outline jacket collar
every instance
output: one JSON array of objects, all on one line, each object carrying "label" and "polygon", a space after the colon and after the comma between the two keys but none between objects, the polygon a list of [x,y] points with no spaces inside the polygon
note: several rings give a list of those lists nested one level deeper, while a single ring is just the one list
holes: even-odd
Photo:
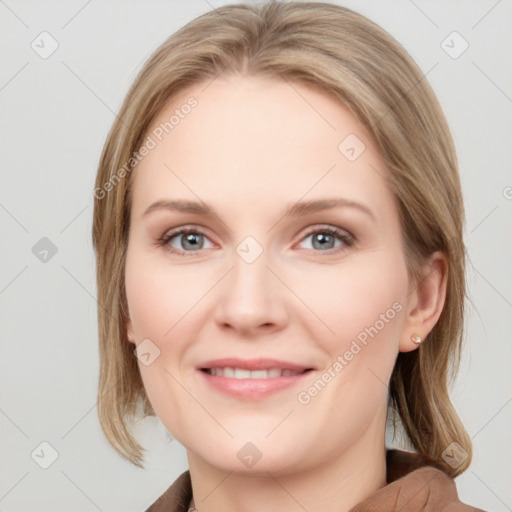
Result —
[{"label": "jacket collar", "polygon": [[[436,461],[420,454],[393,449],[388,449],[386,457],[387,473],[387,485],[377,490],[349,512],[485,512],[480,509],[474,508],[461,502],[458,497],[455,482]],[[178,478],[156,502],[148,508],[145,512],[187,512],[192,495],[192,489],[190,475],[188,470],[181,474]]]}]

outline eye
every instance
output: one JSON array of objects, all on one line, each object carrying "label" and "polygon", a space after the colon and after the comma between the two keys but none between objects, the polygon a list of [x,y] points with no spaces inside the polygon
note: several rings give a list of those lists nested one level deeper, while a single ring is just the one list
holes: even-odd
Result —
[{"label": "eye", "polygon": [[[212,248],[214,245],[202,230],[196,227],[182,227],[170,232],[165,233],[158,241],[159,245],[164,247],[172,253],[182,256],[194,256],[193,252],[198,252],[204,249]],[[302,241],[310,240],[309,247],[304,247],[308,250],[319,251],[323,252],[332,251],[336,252],[344,250],[355,244],[355,239],[347,232],[339,228],[332,226],[322,226],[308,232],[302,239]]]},{"label": "eye", "polygon": [[310,246],[305,248],[317,251],[329,251],[338,249],[342,250],[353,245],[355,241],[353,237],[349,233],[334,226],[325,226],[311,231],[302,239],[303,241],[310,240],[309,245]]},{"label": "eye", "polygon": [[[176,230],[165,234],[158,241],[159,245],[164,246],[171,252],[180,255],[192,255],[186,253],[193,253],[213,246],[205,234],[199,228],[180,228]],[[211,244],[205,246],[205,242]]]}]

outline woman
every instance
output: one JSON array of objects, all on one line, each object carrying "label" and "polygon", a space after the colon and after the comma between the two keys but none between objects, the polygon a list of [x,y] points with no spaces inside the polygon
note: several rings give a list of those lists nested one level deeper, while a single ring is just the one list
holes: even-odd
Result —
[{"label": "woman", "polygon": [[[148,510],[155,511],[325,510],[354,511],[477,511],[459,501],[453,478],[467,469],[471,460],[471,442],[450,401],[447,384],[458,360],[462,336],[465,289],[462,199],[453,142],[436,98],[417,66],[393,38],[369,20],[348,9],[324,3],[272,3],[259,7],[229,5],[198,17],[167,40],[146,63],[129,92],[105,144],[96,180],[93,236],[97,259],[101,364],[98,403],[101,426],[114,449],[133,463],[142,467],[142,448],[130,432],[129,420],[154,414],[186,449],[189,468]],[[385,449],[386,424],[396,413],[415,452]]]}]

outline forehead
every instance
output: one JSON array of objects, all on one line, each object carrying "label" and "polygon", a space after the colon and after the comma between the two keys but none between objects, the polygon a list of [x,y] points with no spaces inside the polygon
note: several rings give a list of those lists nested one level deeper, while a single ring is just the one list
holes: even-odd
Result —
[{"label": "forehead", "polygon": [[324,92],[307,85],[275,78],[233,75],[226,75],[211,81],[201,82],[182,90],[170,100],[154,119],[146,135],[151,139],[152,148],[134,170],[133,210],[144,208],[149,202],[168,197],[192,198],[214,203],[263,200],[269,205],[297,200],[306,195],[308,200],[338,193],[356,200],[370,199],[379,206],[393,200],[385,179],[386,171],[379,154],[363,127],[340,101]]}]

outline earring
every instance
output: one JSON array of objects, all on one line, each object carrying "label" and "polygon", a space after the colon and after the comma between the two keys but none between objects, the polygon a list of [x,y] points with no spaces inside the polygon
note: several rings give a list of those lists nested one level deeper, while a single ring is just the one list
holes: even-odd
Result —
[{"label": "earring", "polygon": [[411,337],[411,339],[414,343],[418,344],[418,345],[422,343],[422,341],[421,337],[417,334],[413,334]]}]

